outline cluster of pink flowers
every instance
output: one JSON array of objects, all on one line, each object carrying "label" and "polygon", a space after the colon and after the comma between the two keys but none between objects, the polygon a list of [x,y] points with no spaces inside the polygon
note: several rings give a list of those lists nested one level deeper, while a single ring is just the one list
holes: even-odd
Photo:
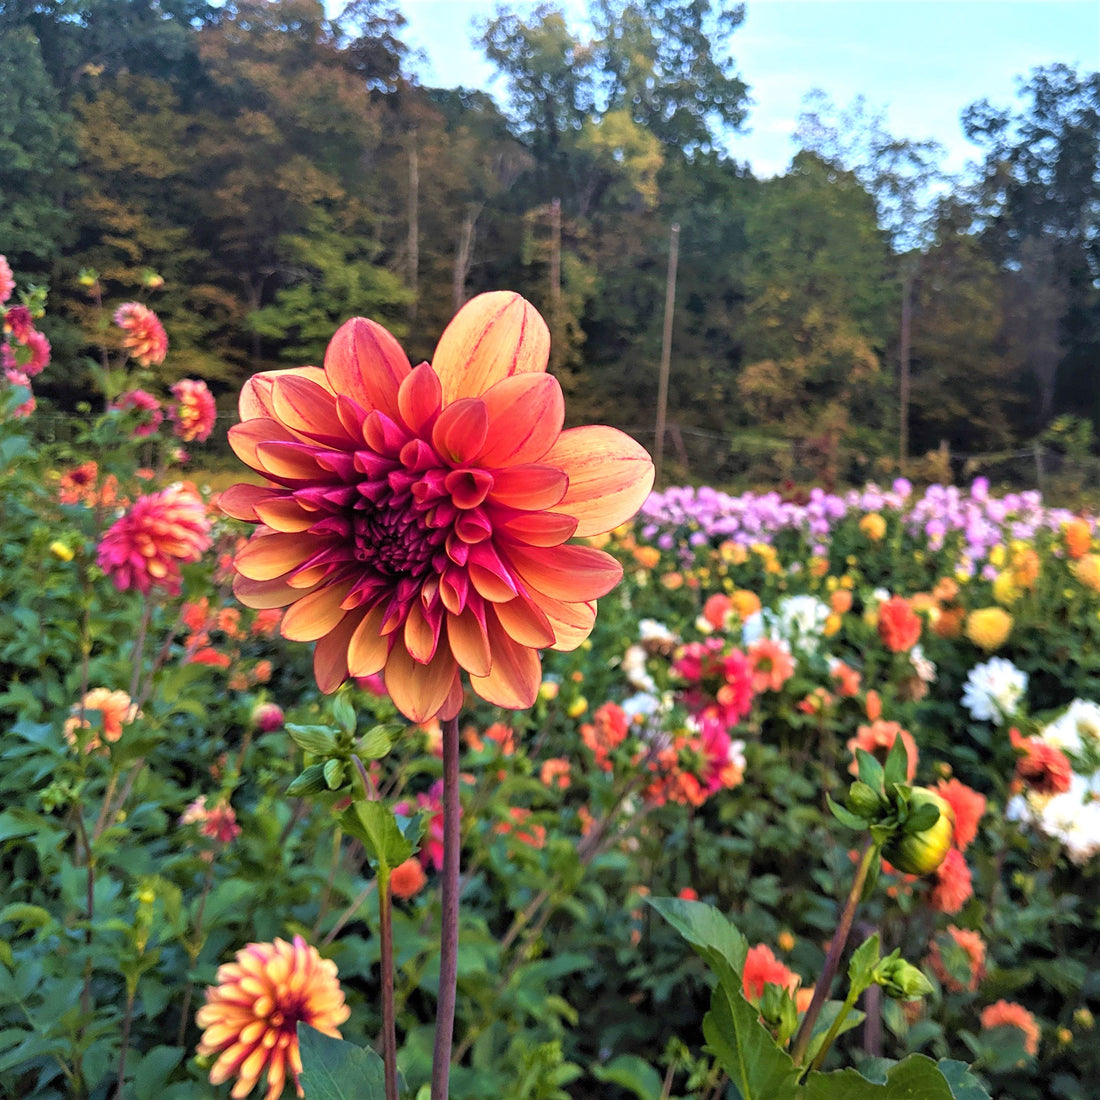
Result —
[{"label": "cluster of pink flowers", "polygon": [[159,492],[142,496],[108,529],[98,547],[97,561],[121,592],[134,587],[145,594],[158,587],[171,595],[179,595],[181,580],[180,565],[198,561],[211,544],[210,524],[203,501],[193,490],[177,484]]},{"label": "cluster of pink flowers", "polygon": [[[216,420],[216,407],[214,398],[205,382],[195,379],[181,379],[170,388],[176,402],[168,407],[168,415],[172,423],[173,434],[184,442],[203,442],[211,436]],[[111,403],[111,408],[125,412],[135,409],[144,415],[132,432],[134,439],[155,435],[164,419],[165,413],[160,399],[144,390],[134,389],[121,395]]]},{"label": "cluster of pink flowers", "polygon": [[688,644],[681,648],[673,665],[673,671],[686,685],[680,698],[694,716],[704,719],[717,719],[726,730],[735,726],[751,709],[754,691],[754,667],[748,657],[738,649],[726,650],[726,643],[721,637],[711,636],[702,641]]},{"label": "cluster of pink flowers", "polygon": [[[35,328],[31,309],[25,304],[7,305],[16,286],[12,270],[5,256],[0,255],[0,366],[8,383],[13,386],[30,389],[31,379],[40,373],[50,362],[51,347],[46,336]],[[36,402],[32,392],[12,413],[17,417],[26,417],[34,411]]]}]

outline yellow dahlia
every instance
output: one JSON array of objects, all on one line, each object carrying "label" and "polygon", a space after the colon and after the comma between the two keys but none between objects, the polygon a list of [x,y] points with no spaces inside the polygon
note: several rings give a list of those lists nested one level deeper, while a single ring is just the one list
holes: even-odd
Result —
[{"label": "yellow dahlia", "polygon": [[252,943],[236,953],[236,961],[219,966],[216,985],[206,990],[206,1002],[196,1013],[196,1022],[204,1032],[196,1051],[200,1057],[217,1057],[210,1074],[211,1084],[218,1085],[236,1077],[230,1096],[236,1100],[251,1093],[266,1068],[268,1088],[264,1100],[276,1100],[282,1095],[289,1070],[299,1097],[305,1096],[298,1079],[302,1069],[296,1027],[301,1021],[330,1036],[340,1038],[338,1027],[350,1014],[337,978],[335,963],[321,958],[317,950],[296,935],[292,945],[278,938],[272,943]]},{"label": "yellow dahlia", "polygon": [[1000,607],[988,607],[972,611],[967,617],[965,626],[967,637],[975,644],[987,652],[991,652],[1000,648],[1008,638],[1013,624],[1013,617]]},{"label": "yellow dahlia", "polygon": [[228,433],[237,455],[270,484],[233,486],[219,498],[225,512],[259,526],[235,560],[237,597],[251,608],[288,607],[281,626],[285,638],[317,642],[314,663],[318,686],[331,693],[347,678],[384,673],[386,686],[397,707],[414,722],[456,716],[462,700],[461,669],[479,696],[506,709],[531,706],[541,684],[540,648],[575,649],[595,624],[595,602],[621,579],[621,566],[608,553],[567,540],[607,532],[631,517],[648,494],[655,473],[648,453],[630,437],[608,426],[563,429],[564,402],[558,381],[546,373],[550,334],[533,306],[514,293],[496,292],[474,298],[450,321],[431,362],[413,368],[393,336],[373,321],[355,317],[340,328],[328,346],[323,370],[313,367],[257,374],[244,386],[239,403],[242,422]]}]

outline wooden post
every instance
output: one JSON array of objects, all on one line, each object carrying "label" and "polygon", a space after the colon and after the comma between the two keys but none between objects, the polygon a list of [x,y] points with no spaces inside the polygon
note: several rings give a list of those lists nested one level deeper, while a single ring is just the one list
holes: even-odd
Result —
[{"label": "wooden post", "polygon": [[899,474],[905,476],[909,455],[910,362],[911,348],[911,302],[913,282],[913,265],[907,260],[903,278],[901,320],[899,344]]},{"label": "wooden post", "polygon": [[408,141],[409,188],[408,199],[408,283],[413,295],[411,310],[411,318],[415,320],[418,307],[419,226],[418,224],[419,188],[418,154],[415,130]]},{"label": "wooden post", "polygon": [[550,324],[552,339],[551,345],[553,366],[560,365],[564,351],[561,310],[561,202],[559,197],[551,200],[550,213],[551,229],[549,278],[550,308]]},{"label": "wooden post", "polygon": [[670,230],[669,260],[666,287],[665,309],[656,418],[656,437],[654,458],[655,470],[655,484],[660,485],[662,468],[671,350],[673,317],[675,300],[675,290],[679,243],[679,223],[673,223]]}]

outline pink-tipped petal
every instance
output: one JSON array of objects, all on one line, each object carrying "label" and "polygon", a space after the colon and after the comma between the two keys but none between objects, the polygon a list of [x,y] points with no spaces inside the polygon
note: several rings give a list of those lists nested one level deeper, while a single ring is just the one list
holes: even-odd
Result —
[{"label": "pink-tipped petal", "polygon": [[272,397],[272,386],[276,379],[295,376],[308,380],[325,388],[330,389],[326,381],[324,371],[317,367],[308,366],[295,368],[257,373],[245,382],[240,395],[238,404],[240,420],[246,421],[258,418],[272,419],[275,415]]},{"label": "pink-tipped petal", "polygon": [[318,521],[317,511],[306,509],[295,497],[287,495],[277,496],[269,492],[264,499],[257,501],[254,510],[259,520],[274,530],[282,532],[299,532],[307,530]]},{"label": "pink-tipped petal", "polygon": [[239,572],[252,580],[265,581],[281,577],[313,556],[317,548],[314,542],[292,533],[275,533],[262,536],[254,535],[235,557],[234,564]]},{"label": "pink-tipped petal", "polygon": [[401,383],[398,393],[398,404],[402,419],[409,430],[418,435],[422,435],[431,425],[440,410],[442,401],[442,392],[439,380],[432,367],[426,362],[416,367]]},{"label": "pink-tipped petal", "polygon": [[493,467],[541,461],[560,435],[564,421],[565,406],[560,384],[552,375],[541,373],[528,373],[509,377],[493,385],[482,397],[488,412],[489,422],[488,439],[477,459],[479,465]]},{"label": "pink-tipped petal", "polygon": [[336,397],[325,387],[298,375],[289,374],[275,378],[271,392],[271,399],[276,418],[292,430],[325,445],[346,447],[357,443],[357,437],[350,434],[342,425],[337,409]]},{"label": "pink-tipped petal", "polygon": [[233,588],[234,594],[241,603],[248,607],[259,610],[283,607],[301,598],[304,590],[290,585],[284,579],[278,578],[271,580],[253,580],[239,573],[234,579]]},{"label": "pink-tipped petal", "polygon": [[569,480],[568,489],[556,508],[578,518],[577,536],[584,537],[609,531],[632,517],[642,505],[651,490],[654,478],[654,468],[649,453],[632,438],[612,427],[594,425],[570,429],[562,433],[545,458],[546,463],[558,466],[566,471]]},{"label": "pink-tipped petal", "polygon": [[482,294],[469,301],[450,322],[439,341],[432,362],[442,384],[445,404],[463,397],[477,397],[501,380],[516,374],[545,371],[549,357],[550,338],[547,326],[535,308],[516,293],[501,291]]},{"label": "pink-tipped petal", "polygon": [[613,556],[591,547],[570,545],[551,548],[510,546],[507,556],[513,568],[526,585],[538,592],[553,599],[577,603],[592,601],[606,594],[622,579],[622,566]]},{"label": "pink-tipped petal", "polygon": [[568,487],[568,475],[558,467],[544,464],[523,464],[494,471],[494,484],[489,496],[490,501],[513,508],[530,511],[541,511],[555,507],[563,499]]},{"label": "pink-tipped petal", "polygon": [[350,397],[366,410],[380,410],[395,419],[399,414],[397,394],[401,383],[411,370],[409,360],[395,338],[378,323],[363,318],[352,318],[339,328],[329,344],[324,357],[324,369],[330,388],[336,393]]},{"label": "pink-tipped petal", "polygon": [[217,504],[221,511],[230,517],[244,521],[257,522],[256,504],[271,498],[273,493],[270,487],[246,483],[239,483],[229,487],[218,496]]}]

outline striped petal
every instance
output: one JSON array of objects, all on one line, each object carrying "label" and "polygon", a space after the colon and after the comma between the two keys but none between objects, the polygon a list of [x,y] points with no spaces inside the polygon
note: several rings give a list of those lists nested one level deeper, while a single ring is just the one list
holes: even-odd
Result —
[{"label": "striped petal", "polygon": [[290,429],[324,445],[345,447],[356,444],[357,438],[346,430],[338,415],[336,397],[326,387],[291,373],[275,379],[272,387],[271,398],[276,417]]},{"label": "striped petal", "polygon": [[360,622],[361,611],[347,613],[336,627],[328,634],[317,642],[314,653],[314,672],[319,689],[326,694],[332,694],[348,677],[348,649],[350,640]]},{"label": "striped petal", "polygon": [[587,639],[593,628],[596,616],[596,602],[570,603],[539,597],[538,603],[554,631],[556,640],[550,648],[562,652],[569,652],[576,649],[583,641]]},{"label": "striped petal", "polygon": [[392,636],[383,636],[380,631],[385,616],[383,607],[379,606],[367,613],[351,637],[348,648],[348,665],[350,675],[358,677],[373,675],[381,671],[384,667],[392,645]]},{"label": "striped petal", "polygon": [[533,705],[541,683],[541,666],[537,651],[513,641],[493,617],[488,615],[486,622],[493,659],[492,668],[486,677],[470,675],[471,685],[476,693],[488,702],[509,709],[525,709]]},{"label": "striped petal", "polygon": [[281,633],[286,639],[298,641],[316,641],[335,629],[348,613],[340,606],[351,585],[346,583],[338,585],[327,585],[303,597],[289,607],[282,620]]},{"label": "striped petal", "polygon": [[508,559],[514,570],[524,583],[545,596],[566,602],[588,602],[606,594],[622,579],[622,567],[614,557],[600,550],[584,546],[562,546],[553,548],[527,547],[510,547],[507,552]]},{"label": "striped petal", "polygon": [[448,404],[462,397],[477,397],[501,380],[516,374],[545,371],[549,357],[550,338],[547,326],[533,306],[516,293],[500,291],[482,294],[469,301],[450,322],[439,340],[432,362],[442,384],[444,403]]},{"label": "striped petal", "polygon": [[324,370],[330,387],[334,392],[351,398],[367,411],[380,410],[392,418],[398,417],[398,391],[401,383],[411,370],[408,358],[395,338],[378,323],[362,318],[353,318],[340,327],[328,345],[324,360]]},{"label": "striped petal", "polygon": [[398,709],[414,722],[423,722],[436,715],[451,694],[454,681],[458,674],[458,666],[447,647],[439,647],[433,659],[426,664],[415,661],[399,641],[394,646],[385,667],[385,679],[387,690]]},{"label": "striped petal", "polygon": [[508,602],[496,604],[491,607],[489,614],[495,614],[504,630],[514,641],[531,648],[540,649],[552,646],[556,640],[556,635],[553,627],[545,614],[534,601],[521,597]]},{"label": "striped petal", "polygon": [[493,467],[541,461],[553,445],[561,432],[564,421],[565,406],[560,384],[552,375],[541,373],[525,373],[506,378],[492,386],[482,397],[488,413],[489,425],[486,445],[474,460],[483,466]]},{"label": "striped petal", "polygon": [[319,368],[311,366],[258,373],[247,380],[242,388],[238,404],[240,419],[246,421],[258,418],[271,418],[275,415],[272,397],[272,388],[276,379],[295,376],[308,380],[327,389],[331,389],[327,383],[324,372]]},{"label": "striped petal", "polygon": [[570,429],[562,433],[544,459],[547,464],[560,467],[567,473],[569,481],[565,495],[554,507],[578,518],[577,536],[584,537],[608,531],[631,518],[643,504],[653,485],[654,469],[649,453],[632,438],[612,427],[595,425]]},{"label": "striped petal", "polygon": [[305,539],[298,534],[277,532],[265,535],[254,535],[250,540],[235,556],[234,565],[241,574],[253,580],[264,581],[282,577],[314,555],[318,548],[315,540]]}]

